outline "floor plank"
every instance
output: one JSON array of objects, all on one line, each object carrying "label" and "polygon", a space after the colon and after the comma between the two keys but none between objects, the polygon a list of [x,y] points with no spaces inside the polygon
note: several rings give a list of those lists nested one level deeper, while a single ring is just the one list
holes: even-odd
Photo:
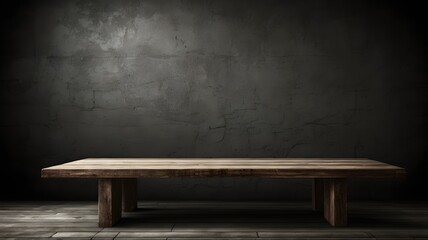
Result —
[{"label": "floor plank", "polygon": [[89,237],[89,238],[93,237],[98,233],[96,232],[57,232],[57,233],[52,236],[52,237],[63,238],[68,238],[85,237]]},{"label": "floor plank", "polygon": [[0,202],[0,240],[9,239],[99,239],[169,239],[244,239],[337,239],[428,239],[428,202],[349,202],[349,226],[337,228],[329,226],[321,214],[312,210],[311,202],[168,202],[154,201],[137,203],[139,208],[136,212],[123,213],[123,218],[116,226],[109,228],[98,228],[97,202]]}]

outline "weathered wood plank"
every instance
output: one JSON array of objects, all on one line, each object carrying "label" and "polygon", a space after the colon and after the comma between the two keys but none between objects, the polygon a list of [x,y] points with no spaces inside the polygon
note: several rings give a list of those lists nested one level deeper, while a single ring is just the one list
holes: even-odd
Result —
[{"label": "weathered wood plank", "polygon": [[355,231],[337,232],[324,232],[316,231],[318,232],[310,231],[277,231],[275,232],[258,232],[258,236],[261,238],[304,238],[306,239],[317,238],[334,239],[339,238],[348,239],[363,238],[367,238],[372,237],[366,233],[362,232]]},{"label": "weathered wood plank", "polygon": [[121,191],[122,183],[121,179],[112,179],[100,178],[99,181],[98,201],[99,213],[99,227],[110,227],[114,225],[121,217]]},{"label": "weathered wood plank", "polygon": [[347,190],[346,179],[340,178],[332,178],[324,180],[324,216],[327,221],[333,226],[347,226]]},{"label": "weathered wood plank", "polygon": [[80,232],[58,232],[54,235],[51,237],[56,238],[70,238],[85,237],[89,237],[89,238],[93,237],[98,233],[96,232],[82,232],[78,231]]},{"label": "weathered wood plank", "polygon": [[208,158],[188,158],[184,159],[176,158],[172,159],[138,158],[133,159],[127,158],[120,158],[108,159],[103,158],[99,159],[85,159],[42,169],[42,177],[112,178],[164,177],[182,177],[239,176],[286,178],[326,178],[355,177],[383,177],[404,176],[405,169],[384,163],[367,159],[320,159],[310,158],[306,159],[268,158],[250,158],[246,159],[238,158],[231,158],[227,159],[223,158],[216,159]]},{"label": "weathered wood plank", "polygon": [[34,238],[45,237],[50,237],[56,233],[57,232],[42,232],[35,231],[31,232],[0,232],[0,238],[7,238],[12,237],[10,238],[21,237],[26,237],[26,238],[30,237]]},{"label": "weathered wood plank", "polygon": [[18,221],[11,223],[0,223],[0,228],[43,228],[47,226],[58,228],[64,228],[72,226],[72,227],[81,228],[98,228],[98,223],[96,222],[51,222],[47,223],[42,220],[37,221],[39,222],[34,222]]},{"label": "weathered wood plank", "polygon": [[212,238],[257,238],[257,232],[149,232],[145,231],[143,232],[120,232],[117,236],[117,238],[146,238],[163,237],[172,238],[170,237],[183,238],[196,238],[194,237]]}]

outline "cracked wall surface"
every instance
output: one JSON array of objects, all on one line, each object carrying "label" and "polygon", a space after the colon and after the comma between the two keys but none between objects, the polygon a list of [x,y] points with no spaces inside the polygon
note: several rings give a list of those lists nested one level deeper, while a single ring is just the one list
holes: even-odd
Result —
[{"label": "cracked wall surface", "polygon": [[[171,1],[88,1],[66,0],[9,3],[2,8],[1,67],[1,102],[2,180],[15,183],[6,185],[3,198],[78,199],[95,199],[97,183],[93,180],[40,179],[40,168],[86,157],[367,157],[408,168],[409,178],[400,180],[351,180],[349,198],[360,199],[427,197],[416,190],[427,169],[427,73],[425,23],[418,14],[418,7],[380,1]],[[146,179],[140,181],[140,194],[146,199],[229,199],[256,200],[305,199],[310,197],[311,182],[307,180],[293,180],[238,178],[178,179]]]}]

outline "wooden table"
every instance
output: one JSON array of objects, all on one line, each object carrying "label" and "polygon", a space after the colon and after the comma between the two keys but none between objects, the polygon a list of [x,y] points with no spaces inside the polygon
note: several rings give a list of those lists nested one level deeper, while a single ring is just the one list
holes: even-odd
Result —
[{"label": "wooden table", "polygon": [[396,177],[405,175],[405,170],[399,167],[368,159],[300,158],[163,158],[89,158],[42,169],[41,173],[42,177],[67,178],[99,178],[98,192],[99,222],[99,227],[111,227],[121,218],[122,211],[134,211],[137,207],[137,178],[142,177],[159,178],[182,177],[251,177],[274,178],[313,178],[313,188],[312,195],[313,209],[319,211],[324,210],[324,218],[333,226],[347,226],[347,189],[346,178],[353,177]]}]

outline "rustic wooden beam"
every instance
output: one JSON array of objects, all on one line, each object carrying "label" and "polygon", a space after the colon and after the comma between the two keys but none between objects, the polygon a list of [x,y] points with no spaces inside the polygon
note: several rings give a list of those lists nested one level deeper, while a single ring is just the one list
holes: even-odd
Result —
[{"label": "rustic wooden beam", "polygon": [[347,190],[346,179],[342,178],[331,178],[324,181],[324,216],[327,221],[333,226],[347,226]]},{"label": "rustic wooden beam", "polygon": [[106,158],[100,159],[84,159],[42,169],[42,177],[49,177],[92,178],[132,178],[145,177],[154,178],[177,177],[257,177],[280,178],[337,178],[360,177],[386,177],[405,176],[405,169],[373,160],[365,159],[293,159],[283,158],[279,159],[249,158],[173,158],[167,159],[145,158]]},{"label": "rustic wooden beam", "polygon": [[99,220],[99,227],[112,227],[121,217],[121,193],[122,183],[121,179],[107,178],[100,178],[98,186],[98,198]]},{"label": "rustic wooden beam", "polygon": [[138,189],[137,178],[126,178],[122,179],[122,211],[125,212],[131,212],[136,210],[137,208],[138,194]]},{"label": "rustic wooden beam", "polygon": [[323,180],[324,188],[324,217],[329,223],[330,219],[330,179],[325,179]]},{"label": "rustic wooden beam", "polygon": [[313,179],[312,194],[312,206],[314,211],[322,211],[324,207],[324,185],[323,183],[324,179],[320,178],[315,178]]}]

